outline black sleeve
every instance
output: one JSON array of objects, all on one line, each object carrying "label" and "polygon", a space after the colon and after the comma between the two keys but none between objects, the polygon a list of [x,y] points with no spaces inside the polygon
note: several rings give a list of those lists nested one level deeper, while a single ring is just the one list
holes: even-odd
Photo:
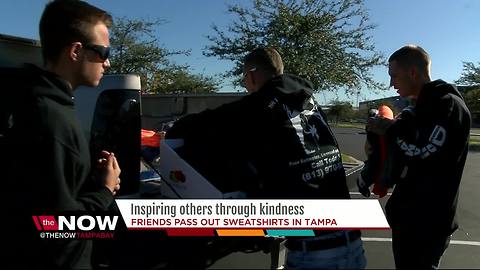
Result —
[{"label": "black sleeve", "polygon": [[188,115],[176,121],[170,130],[166,134],[166,139],[180,138],[184,139],[186,143],[198,142],[199,143],[219,145],[235,141],[241,142],[242,137],[248,125],[249,119],[252,114],[252,107],[248,108],[250,103],[248,98],[243,98],[242,100],[223,105],[213,110],[208,110],[195,114]]},{"label": "black sleeve", "polygon": [[43,175],[40,177],[48,182],[37,186],[41,189],[44,189],[44,193],[50,197],[42,199],[51,204],[52,210],[67,211],[106,211],[114,201],[113,194],[105,187],[100,187],[94,191],[84,192],[83,188],[85,179],[89,179],[89,167],[77,161],[81,158],[74,150],[53,139],[45,142],[41,147],[44,151],[35,150],[36,153],[42,153],[44,162],[39,162],[40,166],[36,166],[38,175]]},{"label": "black sleeve", "polygon": [[257,189],[255,178],[258,174],[247,156],[252,154],[256,131],[254,127],[258,116],[255,112],[255,106],[242,100],[238,102],[229,103],[213,110],[207,110],[198,114],[188,115],[178,120],[166,134],[166,138],[180,138],[184,140],[184,147],[178,153],[184,159],[219,190],[226,192],[242,190],[247,192]]},{"label": "black sleeve", "polygon": [[387,136],[392,142],[398,146],[405,159],[411,162],[417,160],[428,160],[433,158],[437,158],[449,148],[449,144],[456,143],[452,140],[458,136],[454,135],[459,132],[461,126],[464,121],[462,114],[455,99],[448,94],[437,103],[433,112],[429,112],[430,119],[427,121],[418,119],[418,115],[406,114],[402,114],[387,131]]}]

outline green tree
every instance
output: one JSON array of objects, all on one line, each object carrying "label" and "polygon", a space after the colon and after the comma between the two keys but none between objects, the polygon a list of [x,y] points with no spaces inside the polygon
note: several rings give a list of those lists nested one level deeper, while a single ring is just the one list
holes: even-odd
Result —
[{"label": "green tree", "polygon": [[339,120],[340,121],[350,120],[351,118],[354,114],[353,106],[348,102],[336,100],[330,103],[332,104],[328,110],[328,114],[337,125]]},{"label": "green tree", "polygon": [[470,111],[471,111],[474,122],[479,123],[480,121],[480,61],[477,66],[472,62],[463,62],[463,71],[460,79],[456,80],[455,83],[460,84],[471,86],[466,88],[463,94],[465,102]]},{"label": "green tree", "polygon": [[480,85],[479,87],[468,91],[465,92],[467,93],[463,93],[464,99],[466,104],[470,111],[472,115],[472,117],[475,123],[480,123]]},{"label": "green tree", "polygon": [[184,69],[172,68],[174,69],[165,69],[161,71],[156,73],[152,83],[154,86],[158,93],[167,94],[183,94],[187,93],[200,94],[211,93],[215,92],[218,87],[218,82],[211,77],[202,75],[191,74]]},{"label": "green tree", "polygon": [[476,65],[472,62],[463,62],[463,71],[461,76],[460,79],[459,79],[454,82],[458,84],[473,85],[480,85],[480,63],[479,61],[479,66],[474,66]]},{"label": "green tree", "polygon": [[[218,84],[213,77],[190,74],[188,65],[178,65],[169,60],[169,57],[173,55],[189,55],[190,51],[175,51],[169,50],[159,45],[154,33],[154,28],[166,22],[162,20],[150,21],[139,19],[128,19],[124,17],[122,18],[116,18],[111,30],[111,39],[112,53],[110,58],[111,64],[110,73],[136,73],[141,76],[142,86],[142,91],[149,93],[163,93],[167,88],[169,93],[176,92],[172,89],[179,89],[178,92],[193,92],[198,91],[215,92],[218,88]],[[200,90],[192,88],[198,86],[202,88]]]},{"label": "green tree", "polygon": [[308,79],[316,86],[316,91],[343,89],[350,94],[355,94],[364,83],[369,89],[386,89],[386,86],[373,80],[370,70],[373,66],[384,65],[384,57],[376,51],[369,32],[376,27],[369,23],[369,17],[363,5],[363,0],[252,0],[254,8],[248,8],[237,5],[228,5],[228,12],[235,15],[236,19],[231,23],[225,31],[213,25],[214,35],[206,36],[214,45],[207,46],[204,55],[209,56],[215,56],[219,58],[234,61],[235,67],[224,76],[237,76],[236,84],[241,84],[242,63],[246,54],[258,46],[273,47],[279,51],[283,58],[285,66],[285,72],[299,75]]}]

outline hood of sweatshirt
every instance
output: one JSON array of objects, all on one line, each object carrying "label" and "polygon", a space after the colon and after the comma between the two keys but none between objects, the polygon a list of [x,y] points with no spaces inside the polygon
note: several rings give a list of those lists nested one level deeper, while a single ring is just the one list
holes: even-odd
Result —
[{"label": "hood of sweatshirt", "polygon": [[428,83],[424,85],[418,97],[417,102],[415,106],[416,108],[424,106],[436,101],[449,94],[451,94],[459,97],[463,100],[462,96],[454,85],[448,83],[442,80],[436,80]]},{"label": "hood of sweatshirt", "polygon": [[26,85],[34,86],[31,93],[34,96],[42,96],[54,100],[60,104],[69,105],[74,105],[74,100],[73,91],[68,83],[63,79],[57,75],[51,72],[49,72],[30,64],[26,64],[21,71],[27,80],[21,81]]},{"label": "hood of sweatshirt", "polygon": [[281,102],[285,104],[290,108],[295,110],[302,111],[306,109],[311,109],[314,103],[312,97],[314,91],[312,83],[300,77],[293,75],[287,74],[283,74],[273,78],[264,85],[258,92],[269,92],[275,95]]}]

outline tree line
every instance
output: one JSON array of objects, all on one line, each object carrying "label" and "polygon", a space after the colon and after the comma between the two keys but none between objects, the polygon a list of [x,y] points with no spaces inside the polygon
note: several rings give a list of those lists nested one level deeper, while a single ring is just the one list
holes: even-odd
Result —
[{"label": "tree line", "polygon": [[[151,21],[142,19],[116,18],[111,33],[112,52],[110,73],[137,73],[141,76],[143,93],[178,93],[212,93],[218,91],[221,79],[233,79],[236,86],[242,86],[242,65],[244,56],[253,49],[260,46],[276,48],[284,58],[285,72],[299,75],[308,79],[314,84],[316,92],[327,91],[344,91],[349,95],[357,93],[362,89],[385,90],[388,86],[375,81],[371,73],[372,68],[376,66],[386,66],[385,58],[375,47],[371,33],[376,27],[370,20],[362,0],[252,0],[247,6],[236,4],[227,6],[227,12],[232,15],[231,23],[224,28],[212,25],[213,34],[206,37],[211,43],[204,48],[203,55],[234,62],[234,67],[215,77],[203,74],[195,74],[188,65],[180,65],[171,61],[170,57],[174,55],[189,55],[190,51],[169,50],[159,43],[154,33],[155,27],[162,27],[166,22],[162,20]],[[462,75],[455,83],[466,85],[480,85],[480,63],[464,62]],[[468,106],[474,112],[480,112],[480,89],[474,88],[464,94]],[[339,102],[333,102],[335,106],[344,108],[339,111],[345,111],[346,104]]]}]

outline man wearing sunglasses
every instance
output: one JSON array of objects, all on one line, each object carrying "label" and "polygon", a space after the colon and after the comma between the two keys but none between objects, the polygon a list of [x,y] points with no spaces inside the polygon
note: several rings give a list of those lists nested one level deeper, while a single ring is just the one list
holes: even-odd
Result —
[{"label": "man wearing sunglasses", "polygon": [[110,47],[101,45],[97,45],[88,43],[83,45],[85,49],[91,50],[96,53],[99,59],[98,61],[103,63],[104,62],[108,62],[108,67],[109,65],[108,59],[109,57],[110,51]]},{"label": "man wearing sunglasses", "polygon": [[41,239],[31,216],[50,215],[54,216],[74,212],[77,217],[84,213],[107,211],[114,205],[114,196],[120,187],[120,169],[113,153],[101,152],[103,158],[96,167],[101,171],[92,175],[89,148],[75,113],[73,91],[80,85],[96,87],[109,65],[109,35],[108,28],[112,23],[112,18],[108,13],[83,1],[56,0],[47,4],[41,18],[39,28],[43,57],[45,65],[44,69],[29,65],[19,71],[19,78],[14,85],[17,95],[13,101],[15,103],[7,150],[9,159],[6,168],[7,179],[1,179],[7,186],[8,215],[10,219],[7,269],[91,269],[92,240],[52,239]]}]

